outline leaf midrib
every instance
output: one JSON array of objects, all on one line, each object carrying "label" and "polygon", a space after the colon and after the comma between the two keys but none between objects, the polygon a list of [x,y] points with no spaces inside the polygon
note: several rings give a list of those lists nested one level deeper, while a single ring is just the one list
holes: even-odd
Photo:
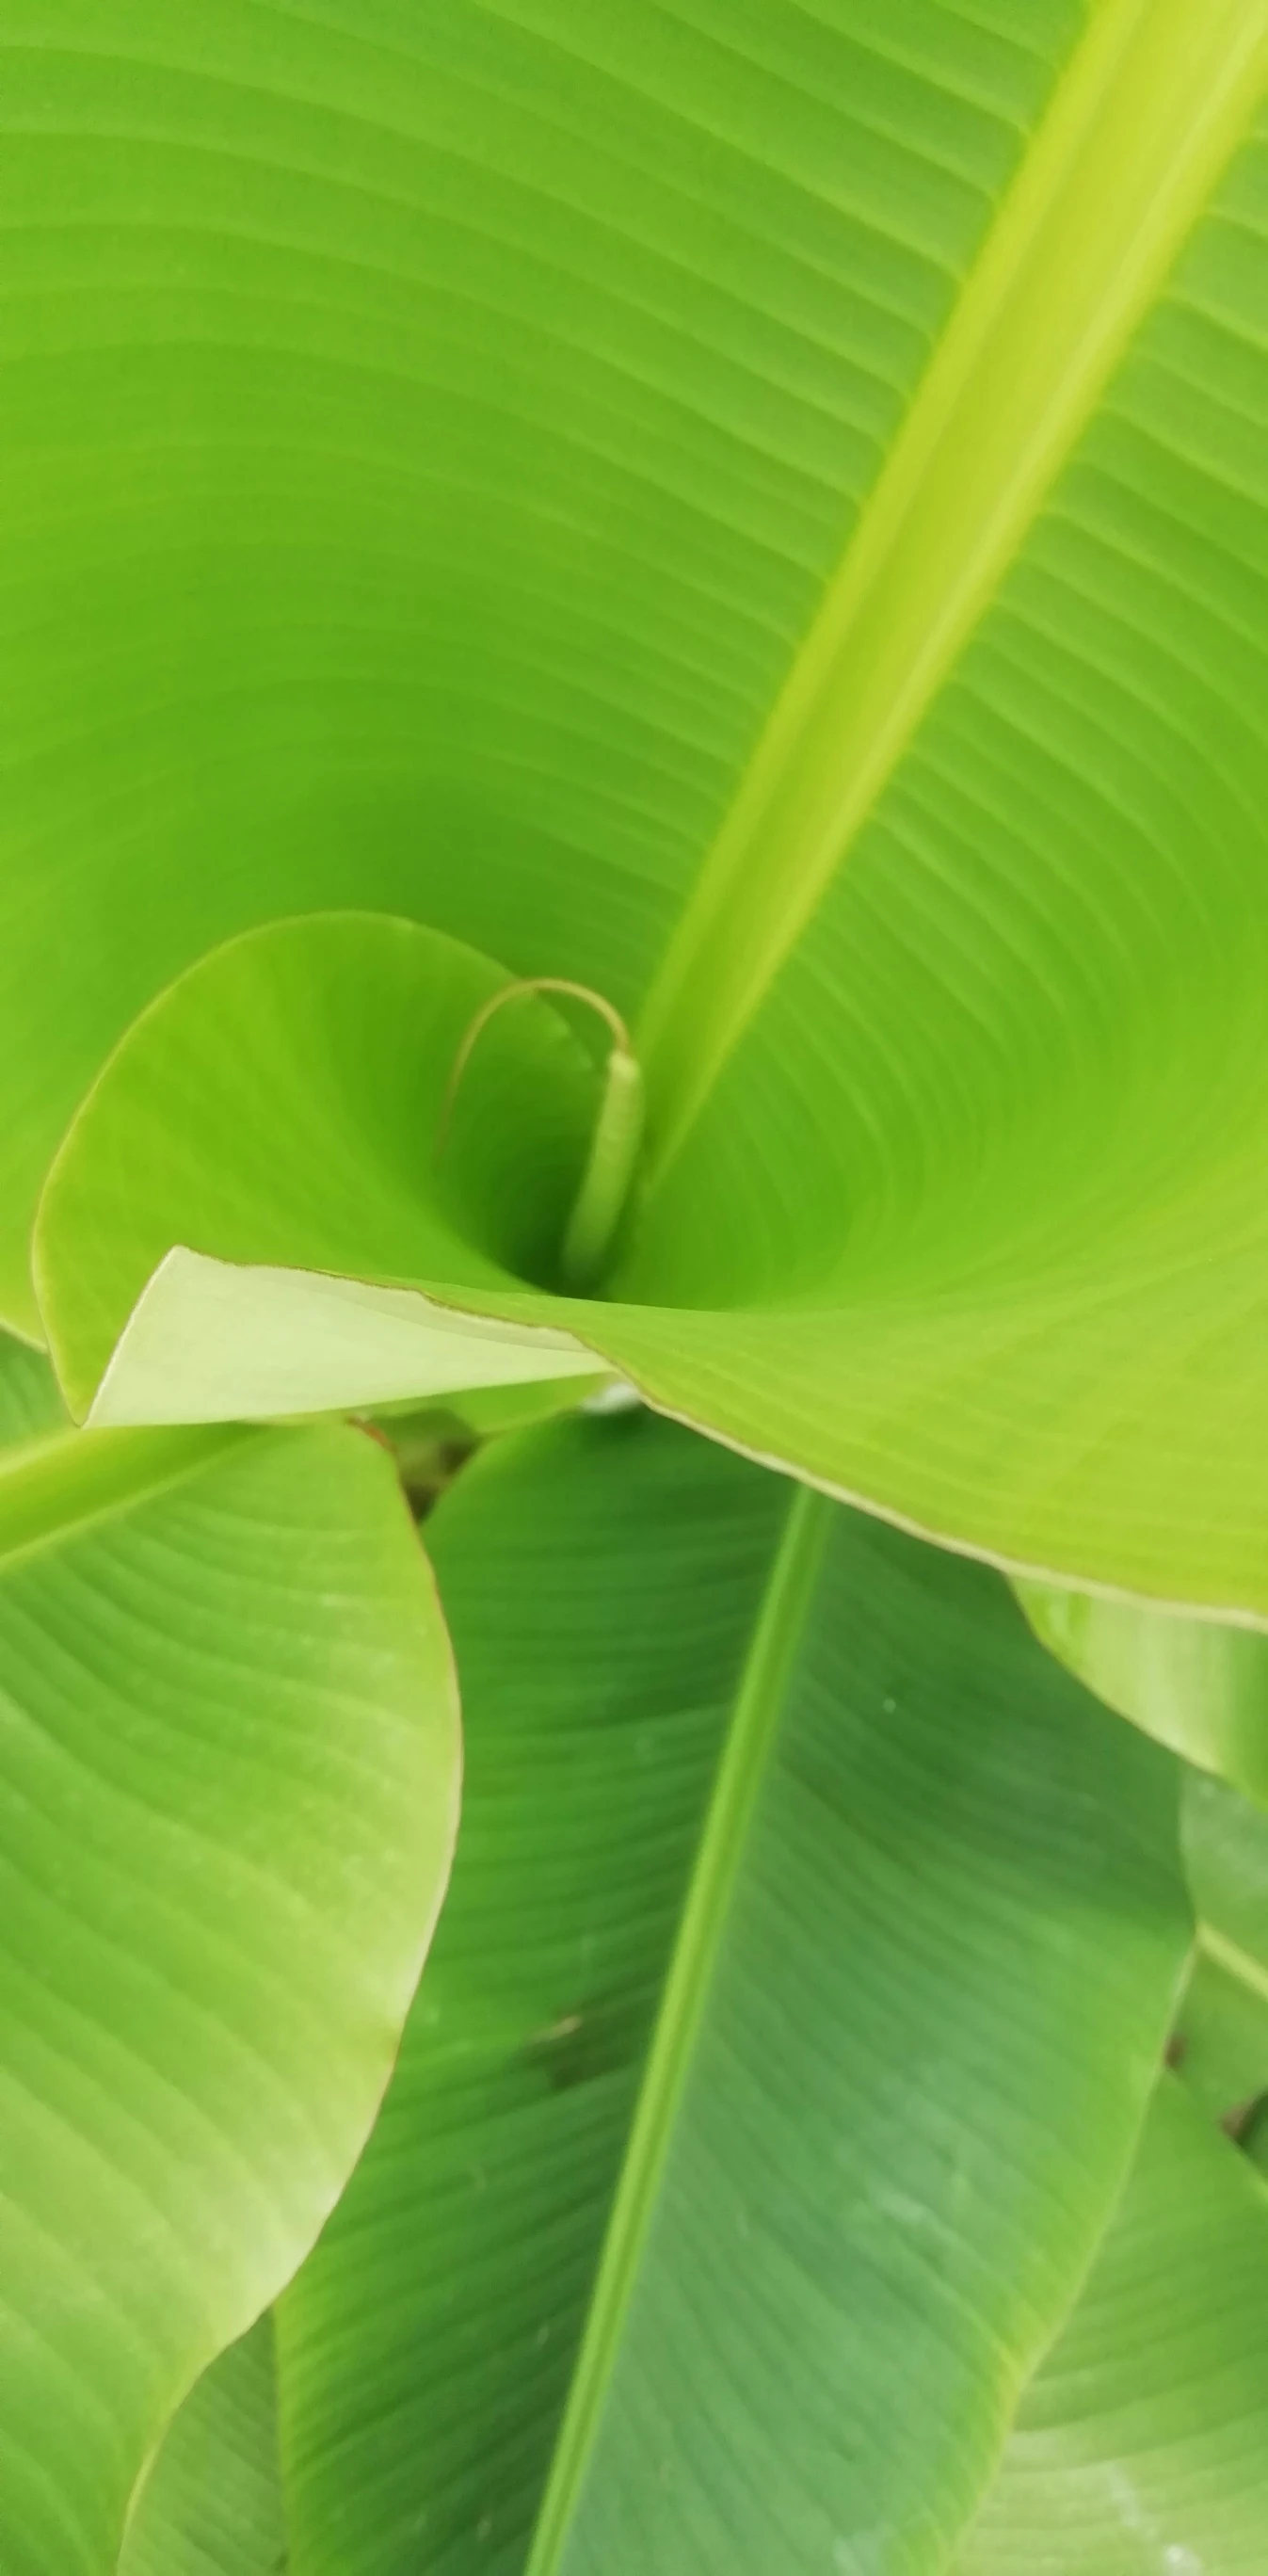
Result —
[{"label": "leaf midrib", "polygon": [[525,2576],[557,2576],[599,2427],[706,2005],[760,1789],[784,1709],[787,1683],[813,1599],[834,1504],[818,1492],[802,1485],[795,1490],[748,1649],[669,1969],[567,2403]]},{"label": "leaf midrib", "polygon": [[185,1480],[226,1453],[262,1435],[257,1427],[233,1423],[161,1429],[53,1432],[0,1456],[0,1577],[14,1565],[134,1509]]},{"label": "leaf midrib", "polygon": [[1222,1968],[1264,2001],[1268,2003],[1268,1964],[1261,1962],[1239,1944],[1207,1922],[1201,1921],[1198,1927],[1198,1948],[1215,1964]]},{"label": "leaf midrib", "polygon": [[674,1157],[1009,567],[1119,360],[1252,116],[1268,74],[1268,0],[1101,0],[1070,60],[963,289],[951,319],[723,822],[646,1003],[637,1040],[650,1085],[653,1181]]}]

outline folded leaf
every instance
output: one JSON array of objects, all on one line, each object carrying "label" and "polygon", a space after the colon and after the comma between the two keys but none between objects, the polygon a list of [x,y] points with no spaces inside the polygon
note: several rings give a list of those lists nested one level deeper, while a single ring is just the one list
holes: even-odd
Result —
[{"label": "folded leaf", "polygon": [[[664,1408],[927,1531],[1017,1565],[1213,1607],[1268,1609],[1268,1221],[1261,1015],[1268,912],[1265,745],[1268,152],[1257,120],[1268,61],[1266,0],[983,0],[981,4],[696,0],[600,12],[583,0],[209,0],[192,15],[144,0],[14,0],[3,29],[4,457],[0,505],[6,854],[0,913],[5,1308],[31,1330],[30,1215],[56,1143],[110,1046],[173,973],[252,924],[352,904],[410,916],[518,974],[580,977],[637,1022],[653,1109],[646,1193],[597,1348]],[[436,1283],[449,1302],[495,1312],[460,1263]],[[368,1234],[346,1275],[378,1276]]]},{"label": "folded leaf", "polygon": [[459,2576],[464,2569],[767,2576],[773,2567],[940,2570],[987,2484],[1022,2384],[1069,2309],[1133,2152],[1190,1937],[1173,1851],[1175,1766],[1042,1656],[1001,1583],[644,1417],[553,1425],[487,1451],[443,1499],[429,1528],[465,1688],[468,1778],[455,1883],[380,2122],[339,2210],[279,2309],[282,2443],[295,2576]]},{"label": "folded leaf", "polygon": [[1145,1603],[1069,1591],[1023,1579],[1015,1588],[1039,1638],[1097,1695],[1201,1769],[1215,1773],[1252,1798],[1268,1805],[1268,1637],[1254,1629],[1189,1618]]},{"label": "folded leaf", "polygon": [[[569,1333],[503,1328],[429,1304],[404,1288],[440,1280],[450,1297],[516,1284],[514,1271],[548,1266],[578,1180],[595,1079],[556,1013],[530,996],[493,1018],[458,1092],[462,1041],[504,977],[476,953],[407,923],[354,915],[282,924],[218,950],[157,1001],[120,1046],[82,1110],[44,1192],[36,1259],[45,1319],[72,1409],[99,1422],[176,1421],[313,1412],[494,1383],[595,1374],[597,1362]],[[158,1264],[163,1268],[105,1374],[130,1313]],[[176,1254],[174,1245],[217,1256],[217,1267]],[[202,1300],[180,1302],[191,1272]],[[253,1263],[244,1280],[222,1263]]]},{"label": "folded leaf", "polygon": [[999,2479],[958,2567],[962,2576],[1172,2576],[1258,2576],[1268,2548],[1268,2194],[1249,2166],[1207,2122],[1179,2085],[1167,2078],[1159,2089],[1137,2165],[1075,2316],[1024,2397]]},{"label": "folded leaf", "polygon": [[[374,2119],[440,1899],[454,1830],[458,1749],[448,1641],[386,1454],[354,1430],[326,1427],[299,1431],[56,1432],[0,1453],[0,1967],[0,2564],[13,2576],[113,2576],[130,2496],[174,2409],[205,2365],[251,2324],[292,2273],[336,2201]],[[0,1382],[29,1377],[29,1356],[0,1349]]]}]

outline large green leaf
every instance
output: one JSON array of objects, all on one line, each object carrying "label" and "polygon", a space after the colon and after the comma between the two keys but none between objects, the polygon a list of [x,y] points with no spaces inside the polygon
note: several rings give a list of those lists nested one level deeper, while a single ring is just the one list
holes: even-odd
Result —
[{"label": "large green leaf", "polygon": [[[2,1147],[6,1301],[31,1326],[27,1228],[55,1142],[113,1040],[167,979],[228,934],[297,912],[366,905],[457,935],[504,973],[580,976],[638,1021],[652,1089],[649,1185],[607,1315],[577,1328],[665,1408],[969,1548],[1182,1601],[1268,1610],[1268,1218],[1261,1012],[1268,936],[1266,809],[1268,155],[1256,120],[1268,53],[1267,0],[677,1],[630,9],[536,0],[11,0],[3,16],[1,584],[5,594]],[[199,1329],[234,1285],[182,1272],[178,1322]],[[432,1285],[482,1309],[465,1256]],[[350,1276],[381,1278],[368,1233]]]},{"label": "large green leaf", "polygon": [[[131,2495],[167,2420],[204,2365],[248,2327],[293,2272],[329,2213],[372,2125],[440,1899],[454,1830],[458,1746],[448,1645],[426,1569],[383,1449],[351,1429],[52,1432],[0,1453],[0,2096],[0,2565],[12,2576],[110,2576]],[[0,1349],[0,1380],[29,1380],[30,1355]]]},{"label": "large green leaf", "polygon": [[119,2576],[284,2576],[287,2562],[287,2535],[278,2452],[273,2323],[269,2314],[211,2366],[178,2413],[138,2498],[119,2565]]},{"label": "large green leaf", "polygon": [[940,2570],[988,2480],[1021,2385],[1070,2307],[1135,2146],[1190,1936],[1174,1858],[1175,1766],[1041,1655],[1000,1581],[640,1416],[551,1426],[484,1453],[428,1525],[465,1689],[468,1781],[455,1883],[380,2123],[337,2214],[279,2309],[282,2442],[295,2576],[514,2576],[546,2573],[768,2576],[773,2568]]},{"label": "large green leaf", "polygon": [[1231,2576],[1259,2576],[1268,2554],[1268,2196],[1258,2178],[1170,2078],[1164,2080],[1152,2110],[1138,2164],[1076,2315],[1023,2399],[999,2479],[960,2563],[961,2576]]}]

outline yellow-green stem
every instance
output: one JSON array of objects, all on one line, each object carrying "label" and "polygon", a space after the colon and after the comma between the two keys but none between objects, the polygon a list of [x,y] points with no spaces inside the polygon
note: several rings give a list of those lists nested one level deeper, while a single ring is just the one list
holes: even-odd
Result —
[{"label": "yellow-green stem", "polygon": [[604,1070],[604,1086],[588,1156],[561,1248],[563,1283],[572,1293],[586,1294],[599,1283],[612,1255],[637,1172],[644,1137],[645,1097],[642,1069],[632,1051],[623,1018],[603,994],[570,979],[554,977],[518,978],[491,996],[468,1026],[453,1066],[438,1125],[435,1150],[438,1157],[443,1148],[456,1095],[474,1047],[492,1017],[512,999],[545,992],[566,994],[599,1012],[612,1032],[614,1043]]},{"label": "yellow-green stem", "polygon": [[605,1071],[605,1085],[587,1162],[561,1247],[564,1286],[573,1293],[585,1294],[598,1283],[609,1261],[627,1205],[638,1164],[644,1129],[644,1088],[641,1068],[632,1053],[617,1045],[610,1054]]}]

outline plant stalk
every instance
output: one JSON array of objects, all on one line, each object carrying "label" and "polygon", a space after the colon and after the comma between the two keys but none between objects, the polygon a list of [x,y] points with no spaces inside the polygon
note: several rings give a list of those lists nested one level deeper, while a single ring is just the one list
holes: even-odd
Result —
[{"label": "plant stalk", "polygon": [[644,1133],[645,1099],[642,1071],[634,1055],[619,1043],[611,1050],[605,1070],[604,1089],[583,1175],[564,1236],[561,1258],[564,1285],[571,1293],[587,1294],[601,1277],[613,1249],[635,1177]]},{"label": "plant stalk", "polygon": [[562,993],[585,1003],[603,1016],[615,1040],[604,1070],[604,1087],[586,1163],[561,1246],[562,1283],[571,1294],[589,1294],[601,1279],[613,1251],[637,1171],[645,1129],[645,1091],[641,1067],[630,1046],[625,1021],[605,996],[565,977],[536,977],[513,980],[490,997],[469,1024],[453,1066],[440,1115],[434,1151],[438,1159],[443,1150],[455,1099],[472,1051],[489,1022],[510,1000],[527,995]]}]

